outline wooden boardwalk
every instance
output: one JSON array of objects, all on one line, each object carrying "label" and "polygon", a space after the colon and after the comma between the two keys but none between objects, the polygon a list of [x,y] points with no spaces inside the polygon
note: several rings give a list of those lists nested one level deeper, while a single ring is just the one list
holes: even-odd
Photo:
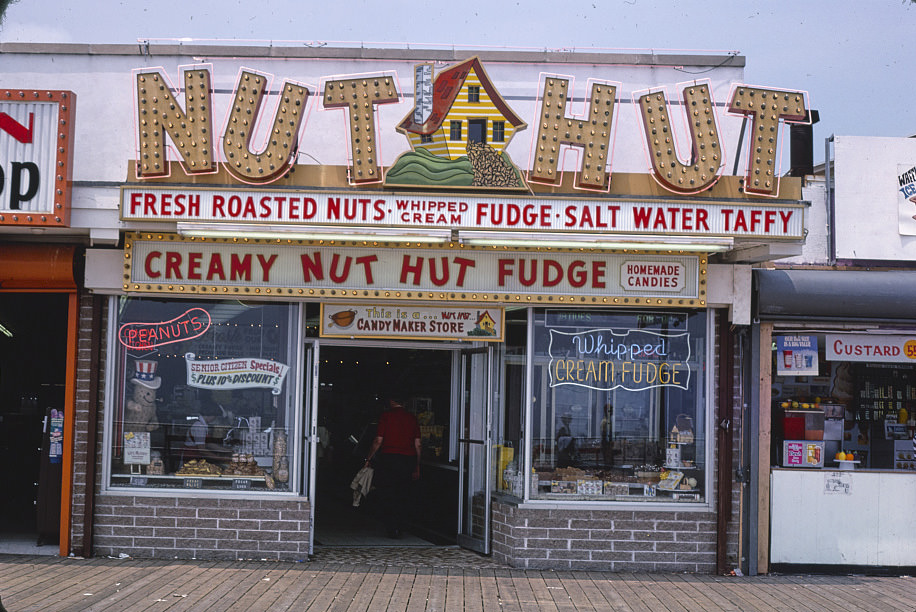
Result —
[{"label": "wooden boardwalk", "polygon": [[195,611],[257,612],[270,610],[319,611],[502,611],[506,612],[604,610],[686,611],[822,611],[839,612],[916,610],[916,577],[798,576],[729,577],[668,574],[539,571],[481,567],[356,564],[322,561],[295,563],[247,561],[241,562],[180,561],[94,558],[90,559],[0,555],[0,599],[9,612],[74,612],[81,611],[128,612]]}]

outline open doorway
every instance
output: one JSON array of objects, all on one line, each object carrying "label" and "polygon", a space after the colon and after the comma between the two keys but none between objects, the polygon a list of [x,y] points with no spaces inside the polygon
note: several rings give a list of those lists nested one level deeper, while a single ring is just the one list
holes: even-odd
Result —
[{"label": "open doorway", "polygon": [[[426,546],[455,544],[457,533],[459,481],[455,450],[451,447],[453,420],[453,376],[454,350],[321,345],[318,392],[318,442],[316,466],[315,545],[320,546]],[[378,496],[371,493],[354,508],[350,482],[361,467],[375,433],[375,427],[389,397],[394,396],[402,398],[408,411],[416,415],[421,428],[422,456],[420,479],[412,484],[405,533],[396,541],[388,538],[382,523]]]},{"label": "open doorway", "polygon": [[0,506],[0,553],[57,554],[60,521],[62,458],[60,441],[62,432],[66,362],[68,295],[62,294],[0,293],[0,466],[0,489],[5,500]]}]

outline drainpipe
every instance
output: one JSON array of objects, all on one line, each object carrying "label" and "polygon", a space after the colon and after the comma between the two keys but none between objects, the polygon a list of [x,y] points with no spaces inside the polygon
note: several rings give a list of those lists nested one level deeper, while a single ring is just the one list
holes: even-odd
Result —
[{"label": "drainpipe", "polygon": [[732,457],[733,447],[731,419],[734,401],[734,335],[725,310],[720,310],[719,327],[718,398],[716,420],[716,445],[718,457],[717,484],[717,534],[716,547],[717,573],[722,576],[729,572],[727,555],[728,531],[732,510],[732,492],[733,486],[732,471],[733,461]]}]

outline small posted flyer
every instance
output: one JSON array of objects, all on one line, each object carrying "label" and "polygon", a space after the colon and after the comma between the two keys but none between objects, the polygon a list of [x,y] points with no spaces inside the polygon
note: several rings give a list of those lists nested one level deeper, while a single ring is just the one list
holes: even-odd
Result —
[{"label": "small posted flyer", "polygon": [[150,462],[150,432],[124,432],[124,464],[131,464],[148,465]]}]

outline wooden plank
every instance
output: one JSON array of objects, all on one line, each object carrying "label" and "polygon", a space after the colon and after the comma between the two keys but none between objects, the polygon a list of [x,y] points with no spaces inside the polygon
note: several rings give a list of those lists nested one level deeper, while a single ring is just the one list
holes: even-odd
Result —
[{"label": "wooden plank", "polygon": [[685,592],[705,610],[716,612],[723,610],[734,610],[738,609],[732,601],[723,596],[716,586],[717,582],[728,579],[709,575],[696,576],[692,575],[670,575],[669,579]]},{"label": "wooden plank", "polygon": [[[0,582],[4,587],[4,595],[18,595],[22,597],[27,597],[27,592],[31,590],[40,590],[48,584],[56,584],[61,581],[66,580],[71,576],[86,572],[86,566],[82,564],[70,563],[65,566],[55,565],[51,567],[30,563],[25,563],[13,571],[6,573],[0,578]],[[103,571],[103,568],[98,568],[98,571]]]},{"label": "wooden plank", "polygon": [[[793,591],[797,599],[803,601],[805,605],[833,611],[847,611],[851,612],[861,610],[861,606],[854,604],[847,599],[839,595],[839,591],[836,584],[826,590],[814,580],[806,578],[803,582],[796,582],[800,587]],[[781,581],[792,582],[792,577],[780,577]],[[870,610],[878,610],[882,608],[869,607]]]},{"label": "wooden plank", "polygon": [[432,581],[432,568],[418,568],[416,571],[412,589],[410,595],[407,606],[407,612],[420,612],[428,609],[428,602],[430,586]]},{"label": "wooden plank", "polygon": [[[348,582],[353,579],[358,578],[357,571],[369,567],[364,565],[341,565],[343,564],[327,568],[329,571],[333,572],[333,576],[325,588],[318,593],[311,602],[306,610],[311,611],[323,611],[330,610],[334,604],[340,597],[342,592],[346,590]],[[304,608],[296,608],[301,610]]]},{"label": "wooden plank", "polygon": [[629,587],[635,602],[639,602],[639,609],[650,610],[654,612],[668,609],[651,591],[646,584],[643,583],[639,576],[631,573],[621,573],[620,577],[624,584]]},{"label": "wooden plank", "polygon": [[766,575],[769,570],[770,522],[770,459],[772,440],[771,396],[772,378],[772,353],[771,349],[773,326],[772,322],[760,322],[759,380],[758,449],[757,463],[758,467],[758,493],[756,502],[758,510],[757,531],[757,573]]},{"label": "wooden plank", "polygon": [[719,592],[733,605],[735,610],[739,610],[743,612],[759,611],[771,612],[774,608],[781,609],[797,609],[793,606],[788,606],[784,600],[781,604],[774,605],[772,594],[767,592],[762,599],[755,586],[761,578],[736,578],[721,579],[713,582]]},{"label": "wooden plank", "polygon": [[501,610],[508,612],[520,612],[521,606],[519,596],[513,578],[513,572],[518,570],[501,569],[493,570],[493,573],[495,582],[496,594],[501,605]]},{"label": "wooden plank", "polygon": [[[365,571],[355,572],[353,577],[348,583],[348,587],[342,590],[337,602],[332,606],[331,610],[347,610],[355,612],[361,610],[385,609],[387,601],[382,602],[386,597],[385,593],[380,593],[380,588],[385,576],[385,568],[376,566],[365,566]],[[377,607],[371,604],[374,600],[376,603]]]},{"label": "wooden plank", "polygon": [[[563,586],[570,602],[575,610],[586,609],[594,609],[597,605],[588,595],[579,580],[577,580],[578,572],[570,571],[559,571],[554,574],[558,584]],[[605,599],[598,594],[598,601]]]},{"label": "wooden plank", "polygon": [[710,609],[702,599],[701,594],[690,589],[672,579],[672,575],[659,573],[647,576],[647,579],[655,583],[653,588],[666,594],[666,596],[675,600],[681,609],[691,612],[706,612]]},{"label": "wooden plank", "polygon": [[[90,604],[90,598],[107,588],[130,579],[135,575],[139,576],[149,570],[150,562],[133,561],[114,567],[103,565],[90,566],[86,571],[68,572],[67,576],[49,583],[43,583],[20,594],[22,598],[10,598],[17,608],[40,604],[54,602],[58,610],[64,610],[67,606],[78,605],[77,609],[86,609]],[[90,597],[83,593],[93,593]]]},{"label": "wooden plank", "polygon": [[104,585],[102,589],[97,589],[94,597],[82,603],[83,607],[78,604],[70,608],[66,608],[66,612],[85,610],[112,612],[129,611],[146,608],[157,599],[161,599],[165,593],[171,599],[174,592],[173,587],[176,582],[185,583],[184,573],[173,566],[165,566],[160,563],[152,563],[144,571],[132,574],[130,577],[121,579],[116,583]]},{"label": "wooden plank", "polygon": [[259,581],[254,584],[243,596],[238,598],[227,607],[222,609],[226,612],[257,612],[269,609],[274,600],[279,596],[279,589],[274,588],[277,582],[282,580],[285,575],[290,571],[290,567],[285,564],[280,566],[273,564],[264,564],[264,571]]},{"label": "wooden plank", "polygon": [[865,600],[850,600],[849,596],[854,594],[854,589],[847,589],[853,593],[843,593],[842,585],[832,581],[824,587],[822,578],[811,576],[779,576],[780,585],[794,585],[790,592],[798,598],[803,597],[806,604],[824,609],[834,609],[856,611],[864,609],[875,611],[899,609],[892,598],[887,599],[883,592],[875,594]]},{"label": "wooden plank", "polygon": [[279,590],[278,596],[272,604],[271,609],[278,610],[288,610],[292,609],[292,602],[296,600],[310,585],[321,580],[324,574],[317,570],[308,569],[307,565],[304,566],[296,565],[275,585],[275,589]]},{"label": "wooden plank", "polygon": [[563,608],[559,607],[553,593],[557,588],[562,589],[562,586],[556,586],[555,584],[553,589],[549,588],[544,572],[529,569],[526,573],[538,610],[569,610],[568,601],[564,588],[563,593],[559,595],[558,600],[564,604]]},{"label": "wooden plank", "polygon": [[909,609],[914,607],[913,603],[916,599],[916,580],[909,576],[889,577],[876,577],[850,576],[849,590],[857,589],[866,582],[880,594],[882,600],[893,604],[897,607]]},{"label": "wooden plank", "polygon": [[623,594],[616,584],[612,579],[615,574],[608,572],[586,572],[585,575],[595,586],[607,603],[608,608],[612,610],[630,610],[631,608]]},{"label": "wooden plank", "polygon": [[440,611],[444,609],[446,599],[447,577],[447,571],[443,568],[435,567],[431,570],[429,589],[427,599],[427,609]]},{"label": "wooden plank", "polygon": [[199,612],[222,609],[226,607],[237,598],[242,597],[259,579],[259,575],[252,570],[253,563],[242,561],[232,563],[221,572],[220,579],[220,584],[196,601],[190,602],[187,611],[192,612]]},{"label": "wooden plank", "polygon": [[[161,589],[170,591],[167,597],[162,595],[158,597],[151,595],[146,606],[138,603],[135,608],[131,608],[131,612],[144,612],[151,609],[161,612],[175,608],[184,600],[190,598],[190,591],[201,577],[213,576],[210,572],[216,562],[200,562],[195,564],[165,565],[162,570],[173,576],[173,581]],[[173,596],[177,593],[189,596],[184,598]],[[156,600],[165,598],[165,602]]]},{"label": "wooden plank", "polygon": [[393,593],[391,594],[386,612],[406,612],[410,601],[412,591],[415,586],[416,572],[415,568],[403,568],[397,574],[397,578],[393,588]]},{"label": "wooden plank", "polygon": [[310,574],[311,578],[307,585],[294,596],[291,600],[286,597],[280,598],[288,607],[277,609],[300,610],[305,610],[312,606],[315,599],[327,590],[332,588],[331,583],[335,577],[336,573],[325,567],[315,566],[309,570],[315,574]]},{"label": "wooden plank", "polygon": [[464,598],[464,587],[463,572],[447,569],[446,568],[445,612],[463,612],[465,603]]},{"label": "wooden plank", "polygon": [[480,603],[483,610],[490,610],[503,609],[497,581],[495,573],[493,569],[486,568],[478,571],[479,589]]},{"label": "wooden plank", "polygon": [[[188,575],[185,583],[176,586],[180,591],[174,591],[177,593],[187,595],[187,597],[175,597],[173,592],[169,597],[154,598],[150,606],[146,609],[152,609],[158,612],[177,612],[187,610],[198,600],[205,597],[221,584],[223,573],[226,569],[231,567],[231,562],[220,561],[201,562],[200,572],[186,571]],[[155,599],[167,599],[163,602],[155,601]]]},{"label": "wooden plank", "polygon": [[516,594],[518,605],[521,610],[526,610],[537,606],[537,601],[528,578],[526,571],[517,571],[510,574],[511,578]]},{"label": "wooden plank", "polygon": [[463,612],[482,612],[486,609],[483,602],[483,579],[479,570],[471,569],[463,569],[459,570],[463,586]]}]

